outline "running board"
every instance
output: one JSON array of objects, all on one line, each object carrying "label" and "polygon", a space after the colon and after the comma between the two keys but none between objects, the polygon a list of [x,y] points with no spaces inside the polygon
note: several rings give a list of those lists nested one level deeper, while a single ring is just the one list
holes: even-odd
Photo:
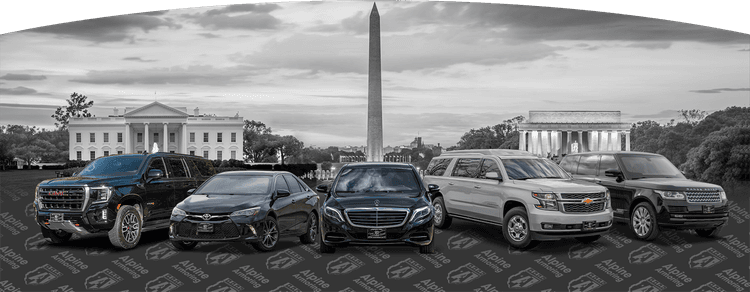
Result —
[{"label": "running board", "polygon": [[142,231],[144,232],[159,229],[169,228],[169,219],[162,219],[160,220],[148,221],[144,226]]},{"label": "running board", "polygon": [[497,226],[502,227],[502,223],[501,223],[475,218],[464,216],[462,215],[449,213],[449,216],[451,216],[455,218],[461,219],[478,223],[482,223]]}]

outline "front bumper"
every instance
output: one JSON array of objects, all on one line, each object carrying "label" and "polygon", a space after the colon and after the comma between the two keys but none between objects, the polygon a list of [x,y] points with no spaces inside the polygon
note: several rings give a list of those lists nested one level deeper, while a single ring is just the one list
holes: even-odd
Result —
[{"label": "front bumper", "polygon": [[[601,235],[607,233],[612,226],[613,218],[613,213],[611,209],[593,213],[565,213],[557,211],[549,211],[536,209],[533,206],[529,209],[528,216],[530,223],[530,230],[532,234],[532,238],[536,240],[554,240],[563,238],[589,236]],[[584,230],[584,222],[593,222],[593,226]]]},{"label": "front bumper", "polygon": [[[689,203],[683,200],[675,201],[663,200],[657,215],[657,222],[660,227],[675,229],[708,229],[717,227],[728,223],[729,213],[728,208],[724,202],[708,203],[699,204],[695,203]],[[704,212],[705,205],[712,209],[710,212]]]},{"label": "front bumper", "polygon": [[321,229],[322,240],[325,244],[335,246],[358,245],[400,245],[423,246],[430,244],[433,241],[434,231],[433,215],[431,213],[430,217],[424,220],[420,224],[416,224],[408,222],[398,227],[388,228],[385,229],[386,234],[385,239],[367,239],[368,228],[363,228],[351,226],[348,223],[335,221],[325,216],[321,216]]},{"label": "front bumper", "polygon": [[[99,232],[103,230],[108,231],[113,227],[116,217],[116,213],[108,209],[107,203],[101,204],[91,204],[84,212],[78,211],[67,211],[39,210],[35,203],[37,209],[36,216],[36,223],[43,228],[50,230],[62,230],[71,233],[82,235]],[[62,222],[51,222],[52,214],[62,214]]]},{"label": "front bumper", "polygon": [[[254,217],[236,218],[227,217],[226,219],[205,221],[206,220],[191,219],[184,216],[172,216],[170,220],[169,235],[169,239],[173,241],[189,241],[212,242],[257,242],[262,228],[261,226],[262,220]],[[213,225],[213,232],[199,232],[197,226],[202,223],[209,223]]]}]

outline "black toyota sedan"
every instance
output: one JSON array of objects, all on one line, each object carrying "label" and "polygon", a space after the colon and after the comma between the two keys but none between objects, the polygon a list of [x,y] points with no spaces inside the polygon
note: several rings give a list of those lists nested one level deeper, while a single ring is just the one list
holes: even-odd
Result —
[{"label": "black toyota sedan", "polygon": [[286,172],[254,171],[232,171],[215,175],[195,190],[190,190],[191,195],[173,209],[170,220],[169,237],[172,244],[178,249],[193,249],[198,242],[215,241],[239,241],[250,242],[258,251],[268,251],[273,250],[281,236],[287,235],[298,236],[303,244],[313,243],[317,237],[318,223],[317,210],[318,196],[293,174]]},{"label": "black toyota sedan", "polygon": [[405,244],[419,247],[421,253],[434,253],[433,228],[434,209],[428,197],[430,191],[435,192],[439,188],[435,185],[425,187],[417,171],[412,165],[392,163],[358,163],[343,166],[331,185],[319,185],[316,189],[320,192],[329,194],[321,207],[321,238],[320,249],[321,253],[333,253],[337,247],[344,247],[350,244],[376,245],[385,244]]}]

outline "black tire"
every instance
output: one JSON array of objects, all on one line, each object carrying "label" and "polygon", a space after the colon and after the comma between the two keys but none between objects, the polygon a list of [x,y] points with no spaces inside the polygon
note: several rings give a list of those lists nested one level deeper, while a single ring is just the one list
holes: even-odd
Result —
[{"label": "black tire", "polygon": [[42,232],[45,238],[46,238],[54,244],[61,244],[66,242],[70,240],[73,234],[62,230],[49,230],[42,228]]},{"label": "black tire", "polygon": [[630,216],[629,227],[632,232],[639,240],[652,241],[658,237],[659,229],[656,219],[656,213],[654,208],[649,202],[641,202],[633,208]]},{"label": "black tire", "polygon": [[116,247],[123,249],[132,249],[137,245],[141,237],[143,222],[140,214],[134,206],[126,205],[120,208],[117,215],[114,227],[108,232],[108,236],[111,243]]},{"label": "black tire", "polygon": [[702,237],[711,238],[717,237],[718,235],[721,231],[723,227],[723,224],[722,226],[718,226],[714,228],[704,229],[696,229],[694,230],[698,236]]},{"label": "black tire", "polygon": [[522,207],[514,207],[504,215],[503,222],[502,233],[508,243],[513,247],[517,249],[529,249],[537,245],[537,241],[531,239],[531,234],[527,211]]},{"label": "black tire", "polygon": [[171,243],[176,249],[183,250],[191,250],[195,248],[198,244],[198,242],[196,241],[171,241]]},{"label": "black tire", "polygon": [[322,231],[320,232],[319,233],[320,240],[319,249],[320,253],[325,254],[331,254],[335,253],[336,249],[335,247],[328,245],[324,243],[322,235]]},{"label": "black tire", "polygon": [[435,227],[442,229],[446,229],[449,228],[452,222],[452,217],[448,215],[445,205],[443,197],[439,196],[439,197],[435,198],[432,203],[435,208],[435,212],[434,221]]},{"label": "black tire", "polygon": [[601,235],[596,235],[592,236],[576,237],[575,239],[583,243],[591,243],[596,241],[600,239],[601,237]]},{"label": "black tire", "polygon": [[434,254],[435,252],[435,242],[434,237],[433,239],[428,245],[422,246],[419,247],[420,254]]},{"label": "black tire", "polygon": [[279,234],[278,225],[276,219],[272,217],[267,217],[263,223],[260,235],[258,241],[252,244],[255,249],[259,251],[265,252],[272,251],[275,247],[278,242],[279,238]]},{"label": "black tire", "polygon": [[314,243],[318,236],[318,231],[319,225],[317,216],[315,212],[310,212],[308,219],[308,224],[306,233],[300,236],[301,243],[305,244],[309,244]]}]

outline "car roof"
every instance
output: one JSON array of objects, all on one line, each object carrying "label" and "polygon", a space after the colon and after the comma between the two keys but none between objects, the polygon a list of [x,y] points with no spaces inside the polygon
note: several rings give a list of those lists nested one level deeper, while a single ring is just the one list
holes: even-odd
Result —
[{"label": "car roof", "polygon": [[590,152],[574,153],[566,155],[567,156],[588,155],[610,154],[613,155],[644,155],[661,156],[663,156],[659,154],[646,152],[630,151],[594,151]]},{"label": "car roof", "polygon": [[438,157],[476,156],[482,156],[487,155],[498,156],[504,158],[511,158],[509,157],[518,158],[540,158],[527,151],[512,149],[469,149],[465,150],[459,150],[447,151],[443,153]]},{"label": "car roof", "polygon": [[202,159],[206,160],[205,158],[198,156],[186,154],[178,153],[158,152],[156,153],[150,153],[146,154],[140,153],[118,154],[114,154],[106,156],[102,156],[105,157],[145,157],[143,156],[150,157],[148,156],[155,157],[160,157],[171,156],[184,157]]},{"label": "car roof", "polygon": [[290,172],[284,171],[277,171],[257,170],[241,170],[237,171],[228,171],[219,173],[216,175],[230,175],[243,176],[252,175],[271,176],[279,174],[291,174]]},{"label": "car roof", "polygon": [[344,167],[370,168],[390,168],[394,167],[405,168],[412,168],[411,164],[404,163],[386,162],[360,162],[356,163],[350,163],[343,166]]}]

